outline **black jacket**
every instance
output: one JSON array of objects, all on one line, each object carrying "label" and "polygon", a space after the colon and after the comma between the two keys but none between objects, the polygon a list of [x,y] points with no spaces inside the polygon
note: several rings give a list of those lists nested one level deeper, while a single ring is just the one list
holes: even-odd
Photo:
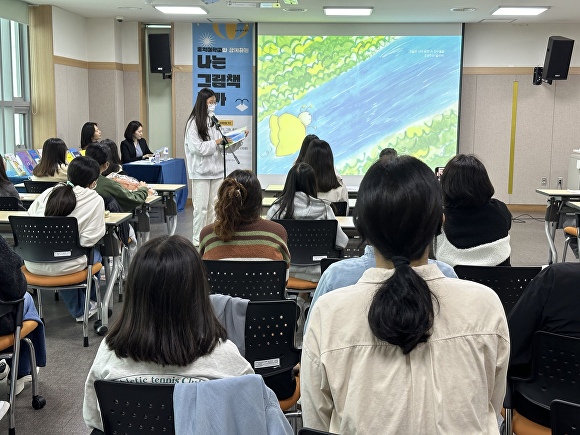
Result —
[{"label": "black jacket", "polygon": [[[142,160],[142,157],[136,157],[136,152],[135,147],[132,141],[131,142],[125,139],[121,143],[120,150],[121,148],[122,163],[127,163],[139,160]],[[144,155],[153,154],[149,148],[145,139],[141,138],[138,142]]]}]

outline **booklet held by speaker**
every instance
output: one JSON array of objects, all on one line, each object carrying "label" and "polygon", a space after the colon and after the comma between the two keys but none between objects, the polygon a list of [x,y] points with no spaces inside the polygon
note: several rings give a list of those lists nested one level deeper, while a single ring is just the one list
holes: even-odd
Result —
[{"label": "booklet held by speaker", "polygon": [[224,133],[224,136],[228,139],[228,143],[225,146],[226,151],[230,148],[236,145],[240,142],[244,140],[246,136],[247,127],[243,127],[238,129],[227,132]]}]

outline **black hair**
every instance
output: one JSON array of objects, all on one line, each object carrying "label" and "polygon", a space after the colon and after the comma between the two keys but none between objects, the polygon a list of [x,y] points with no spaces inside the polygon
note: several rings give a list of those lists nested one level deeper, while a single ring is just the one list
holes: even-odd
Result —
[{"label": "black hair", "polygon": [[297,159],[296,157],[295,165],[302,162],[311,142],[316,139],[319,139],[317,135],[313,134],[309,134],[304,137]]},{"label": "black hair", "polygon": [[89,144],[93,143],[93,137],[95,133],[95,128],[98,124],[94,122],[86,122],[83,126],[81,130],[81,137],[80,141],[81,149],[85,149]]},{"label": "black hair", "polygon": [[76,196],[73,190],[73,186],[89,187],[99,176],[99,165],[92,159],[88,157],[80,156],[72,160],[68,167],[67,175],[68,179],[72,186],[68,183],[55,186],[49,195],[46,203],[45,212],[45,216],[68,216],[76,207]]},{"label": "black hair", "polygon": [[444,206],[451,208],[471,208],[479,207],[487,203],[492,197],[495,191],[484,165],[475,155],[456,154],[446,165],[440,179],[443,195]]},{"label": "black hair", "polygon": [[254,173],[249,170],[235,170],[226,177],[221,184],[218,191],[218,197],[215,207],[215,213],[216,219],[214,225],[214,231],[219,238],[223,241],[229,241],[239,226],[245,224],[253,222],[260,218],[260,214],[262,206],[262,192],[260,182]]},{"label": "black hair", "polygon": [[53,177],[58,170],[60,165],[66,165],[66,154],[68,150],[67,146],[63,140],[58,138],[50,138],[45,141],[43,145],[41,159],[37,166],[34,167],[33,172],[33,176],[44,177]]},{"label": "black hair", "polygon": [[398,152],[393,148],[387,147],[389,148],[386,148],[382,149],[379,155],[379,159],[386,158],[386,159],[390,159],[394,158],[398,156]]},{"label": "black hair", "polygon": [[124,137],[128,142],[132,143],[134,142],[133,135],[142,125],[139,121],[134,120],[129,122],[124,133]]},{"label": "black hair", "polygon": [[294,199],[297,192],[305,192],[309,197],[317,198],[317,184],[315,172],[311,166],[306,163],[299,163],[292,166],[287,175],[284,187],[279,198],[273,204],[279,204],[279,208],[272,218],[275,219],[294,219]]},{"label": "black hair", "polygon": [[130,358],[139,362],[150,362],[162,365],[187,366],[199,358],[211,353],[219,342],[226,339],[226,332],[215,316],[209,297],[210,290],[203,261],[190,240],[178,235],[161,237],[148,241],[137,252],[129,268],[122,313],[113,324],[105,340],[110,349],[120,358]]},{"label": "black hair", "polygon": [[[353,215],[355,226],[364,240],[368,240],[384,259],[391,260],[395,257],[403,257],[411,261],[422,259],[442,220],[442,203],[440,186],[433,172],[426,164],[411,156],[404,156],[389,160],[380,160],[371,166],[361,182]],[[423,278],[418,275],[409,264],[404,263],[396,266],[393,275],[380,285],[373,298],[368,314],[368,320],[371,331],[377,338],[400,347],[406,355],[418,344],[427,341],[430,335],[434,317],[434,296]]]},{"label": "black hair", "polygon": [[110,153],[109,148],[99,143],[94,143],[89,145],[86,149],[85,156],[89,157],[93,159],[101,166],[108,162],[110,158]]},{"label": "black hair", "polygon": [[1,155],[0,158],[2,159],[2,163],[0,166],[0,184],[5,184],[9,183],[12,184],[9,179],[6,172],[6,163],[3,157]]},{"label": "black hair", "polygon": [[119,150],[115,142],[109,139],[104,139],[100,141],[101,145],[109,149],[109,167],[101,174],[106,176],[113,172],[118,172],[122,170],[122,164],[121,159],[119,155]]},{"label": "black hair", "polygon": [[208,116],[207,99],[217,96],[212,89],[206,88],[202,88],[198,93],[195,104],[189,116],[186,125],[186,129],[190,122],[195,122],[199,137],[204,141],[210,140],[208,125]]},{"label": "black hair", "polygon": [[333,189],[340,187],[340,183],[336,175],[334,164],[333,152],[328,142],[319,139],[315,139],[310,142],[310,144],[302,162],[309,164],[314,170],[316,177],[318,192],[328,192]]}]

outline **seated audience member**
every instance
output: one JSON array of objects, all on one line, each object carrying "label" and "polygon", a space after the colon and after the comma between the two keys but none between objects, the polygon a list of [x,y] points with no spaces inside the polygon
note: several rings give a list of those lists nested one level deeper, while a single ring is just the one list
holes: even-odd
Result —
[{"label": "seated audience member", "polygon": [[304,161],[304,157],[309,146],[312,141],[316,139],[319,139],[317,135],[313,134],[309,134],[304,137],[299,153],[294,163],[295,165],[303,162]]},{"label": "seated audience member", "polygon": [[334,165],[334,160],[332,150],[328,142],[316,139],[311,141],[305,154],[303,162],[308,164],[313,168],[316,175],[317,191],[317,198],[326,200],[330,202],[335,202],[348,201],[348,192],[346,187],[343,182],[342,178],[337,174]]},{"label": "seated audience member", "polygon": [[226,332],[214,314],[209,298],[209,288],[203,263],[192,243],[183,237],[175,235],[150,240],[139,249],[129,268],[123,311],[111,327],[110,332],[101,343],[85,384],[83,411],[84,420],[89,428],[103,429],[93,381],[100,379],[116,380],[126,382],[141,382],[172,383],[190,380],[204,381],[254,373],[251,366],[240,354],[236,346],[226,338]]},{"label": "seated audience member", "polygon": [[101,174],[98,179],[95,189],[98,194],[104,197],[111,196],[117,201],[123,212],[130,212],[136,207],[143,204],[151,192],[148,188],[145,182],[139,182],[140,186],[136,190],[132,191],[125,188],[118,183],[102,175],[109,165],[109,149],[100,144],[90,144],[86,150],[86,156],[95,160],[100,167]]},{"label": "seated audience member", "polygon": [[146,141],[143,137],[143,125],[138,121],[131,121],[127,126],[124,135],[124,139],[121,143],[121,147],[122,163],[127,163],[139,160],[147,159],[149,157],[153,156],[153,154],[149,148]]},{"label": "seated audience member", "polygon": [[[335,219],[334,213],[328,202],[317,198],[317,186],[315,173],[311,166],[305,163],[300,163],[292,167],[289,172],[281,195],[273,204],[267,212],[267,219],[303,219],[316,220]],[[290,265],[289,275],[296,278],[316,282],[320,279],[320,266],[298,266]],[[338,249],[345,249],[349,238],[338,225],[335,244]]]},{"label": "seated audience member", "polygon": [[[32,296],[28,293],[26,280],[21,270],[22,260],[9,246],[0,235],[0,301],[13,301],[24,297],[23,326],[21,331],[22,337],[26,336],[32,341],[35,349],[36,363],[38,367],[44,367],[46,363],[46,352],[44,326],[35,307]],[[28,345],[22,344],[20,348],[20,356],[15,394],[19,394],[24,387],[25,383],[31,381],[30,351]],[[14,334],[14,316],[10,313],[0,318],[0,336]],[[0,360],[0,380],[5,379],[10,371],[5,360]],[[11,367],[11,359],[9,362]]]},{"label": "seated audience member", "polygon": [[86,149],[88,145],[100,141],[101,137],[101,132],[96,122],[88,122],[83,125],[81,132],[81,136],[80,145],[82,150]]},{"label": "seated audience member", "polygon": [[282,225],[260,218],[262,203],[262,192],[259,180],[253,172],[248,170],[235,170],[226,177],[219,187],[215,211],[216,221],[202,229],[200,236],[200,253],[204,259],[220,259],[233,258],[283,260],[289,265],[290,261],[290,256],[287,246],[287,233]]},{"label": "seated audience member", "polygon": [[[74,159],[68,167],[68,175],[69,179],[66,184],[60,184],[46,190],[33,202],[28,211],[29,216],[69,216],[77,219],[81,246],[93,246],[105,235],[105,210],[103,200],[94,190],[99,174],[99,166],[93,159],[81,156]],[[25,261],[26,268],[32,273],[41,275],[60,276],[81,271],[86,268],[87,260],[84,256],[77,259],[60,261],[51,263],[38,263]],[[85,290],[80,288],[73,290],[60,290],[60,296],[72,316],[79,322],[83,321],[85,301]],[[93,287],[90,307],[89,318],[97,311],[95,290]],[[95,249],[94,263],[100,262],[101,258],[99,250]]]},{"label": "seated audience member", "polygon": [[119,151],[115,142],[109,139],[104,139],[99,143],[109,149],[109,167],[101,174],[104,176],[117,182],[130,191],[136,190],[140,186],[138,180],[127,175],[123,170],[121,159],[119,155]]},{"label": "seated audience member", "polygon": [[509,231],[511,227],[511,214],[505,204],[497,199],[493,199],[494,189],[484,165],[473,155],[458,154],[449,161],[445,167],[440,179],[443,192],[444,212],[445,218],[441,233],[435,238],[434,249],[435,258],[450,265],[509,266],[511,252]]},{"label": "seated audience member", "polygon": [[0,155],[0,197],[13,197],[17,198],[18,202],[18,210],[24,211],[25,209],[20,199],[20,195],[8,177],[6,171],[4,159]]},{"label": "seated audience member", "polygon": [[367,171],[360,185],[354,216],[355,225],[362,238],[374,245],[377,267],[366,270],[357,284],[323,295],[312,309],[308,329],[304,339],[301,364],[302,409],[304,426],[320,430],[344,434],[430,434],[436,428],[440,434],[471,433],[498,433],[497,418],[504,398],[509,350],[509,335],[503,307],[497,295],[490,289],[475,282],[446,278],[435,264],[427,264],[429,246],[442,221],[441,189],[432,170],[416,158],[404,156],[390,161],[379,160]]},{"label": "seated audience member", "polygon": [[67,182],[67,171],[66,156],[68,149],[64,141],[58,138],[49,138],[44,142],[40,162],[34,167],[31,179],[34,181],[44,181],[49,182],[53,181],[60,182]]}]

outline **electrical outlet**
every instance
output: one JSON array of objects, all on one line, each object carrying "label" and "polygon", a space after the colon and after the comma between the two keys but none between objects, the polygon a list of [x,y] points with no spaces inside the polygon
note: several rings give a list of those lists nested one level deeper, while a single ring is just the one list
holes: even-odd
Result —
[{"label": "electrical outlet", "polygon": [[563,177],[558,177],[557,180],[557,189],[563,189]]},{"label": "electrical outlet", "polygon": [[546,187],[547,185],[547,177],[542,177],[541,180],[541,186]]}]

